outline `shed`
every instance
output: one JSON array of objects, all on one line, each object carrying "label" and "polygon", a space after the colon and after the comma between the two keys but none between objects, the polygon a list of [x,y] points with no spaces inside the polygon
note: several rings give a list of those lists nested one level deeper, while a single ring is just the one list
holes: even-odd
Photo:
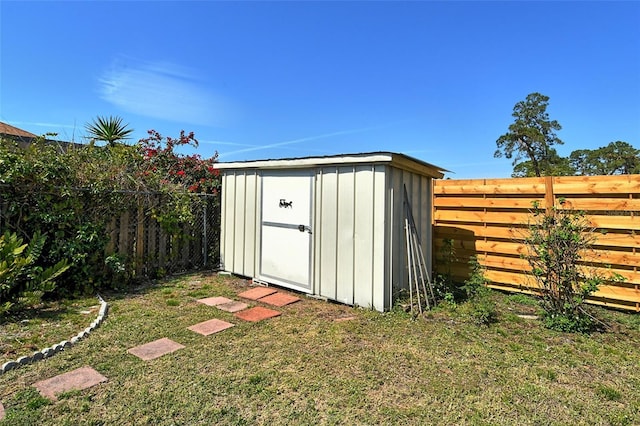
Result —
[{"label": "shed", "polygon": [[402,154],[387,152],[373,152],[341,155],[222,163],[217,164],[222,176],[221,225],[221,270],[346,304],[372,308],[381,311],[390,309],[400,289],[408,289],[408,279],[405,232],[404,192],[406,188],[413,215],[425,255],[427,270],[431,271],[432,225],[432,178],[442,178],[444,169]]}]

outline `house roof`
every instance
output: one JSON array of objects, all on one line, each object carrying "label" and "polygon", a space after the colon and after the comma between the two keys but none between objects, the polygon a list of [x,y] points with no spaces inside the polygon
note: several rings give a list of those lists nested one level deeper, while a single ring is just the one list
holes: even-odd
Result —
[{"label": "house roof", "polygon": [[386,152],[370,152],[366,153],[342,154],[329,156],[288,158],[278,159],[258,160],[221,163],[217,163],[215,167],[219,169],[280,169],[303,168],[322,166],[341,165],[359,163],[378,163],[389,164],[399,168],[435,178],[442,178],[447,170],[440,167],[406,155],[398,153]]},{"label": "house roof", "polygon": [[39,137],[34,134],[29,132],[10,125],[6,123],[0,122],[0,135],[4,135],[16,137],[21,138],[26,138],[31,139]]}]

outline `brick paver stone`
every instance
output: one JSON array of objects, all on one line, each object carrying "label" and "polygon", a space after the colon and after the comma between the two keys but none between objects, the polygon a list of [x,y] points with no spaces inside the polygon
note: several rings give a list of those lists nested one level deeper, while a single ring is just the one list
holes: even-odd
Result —
[{"label": "brick paver stone", "polygon": [[151,360],[185,347],[185,346],[166,338],[162,338],[155,341],[132,348],[127,350],[127,352],[136,356],[143,360]]},{"label": "brick paver stone", "polygon": [[295,296],[279,292],[272,294],[259,299],[258,301],[266,303],[275,306],[280,307],[288,305],[296,302],[302,299]]},{"label": "brick paver stone", "polygon": [[56,395],[65,392],[73,390],[82,390],[91,387],[107,380],[108,379],[89,366],[85,366],[69,372],[44,380],[36,382],[34,385],[43,396],[56,400]]},{"label": "brick paver stone", "polygon": [[239,294],[238,296],[244,298],[252,300],[256,300],[274,293],[276,293],[277,290],[266,287],[256,287]]},{"label": "brick paver stone", "polygon": [[354,316],[347,316],[349,317],[345,317],[337,318],[333,321],[337,322],[341,322],[354,320],[357,318]]},{"label": "brick paver stone", "polygon": [[234,314],[237,317],[246,321],[256,322],[281,315],[281,312],[258,306],[253,308],[241,311]]},{"label": "brick paver stone", "polygon": [[202,303],[209,306],[216,306],[232,302],[232,300],[224,297],[208,297],[210,298],[206,298],[197,300],[197,302]]},{"label": "brick paver stone", "polygon": [[187,328],[190,330],[205,336],[222,331],[226,329],[234,326],[234,324],[230,323],[217,319],[214,319],[199,323]]},{"label": "brick paver stone", "polygon": [[230,301],[230,302],[222,304],[216,306],[217,308],[227,312],[231,312],[231,313],[240,311],[247,308],[249,305],[243,302],[237,301]]}]

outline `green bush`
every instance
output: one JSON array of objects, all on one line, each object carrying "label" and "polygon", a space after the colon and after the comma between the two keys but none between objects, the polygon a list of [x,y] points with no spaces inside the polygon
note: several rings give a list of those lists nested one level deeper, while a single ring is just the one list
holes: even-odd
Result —
[{"label": "green bush", "polygon": [[[92,292],[99,288],[120,287],[136,277],[134,259],[117,258],[105,251],[109,238],[106,231],[110,223],[124,212],[134,210],[140,205],[146,205],[163,229],[177,241],[188,236],[181,235],[185,225],[195,220],[193,191],[217,194],[219,186],[219,171],[213,167],[217,156],[205,160],[196,155],[185,155],[174,152],[176,148],[185,145],[198,146],[192,133],[186,134],[182,132],[179,138],[164,138],[152,130],[149,137],[133,145],[112,143],[107,146],[85,145],[70,145],[63,148],[39,139],[24,149],[7,140],[2,140],[0,147],[0,226],[27,240],[36,234],[46,237],[36,264],[44,270],[66,259],[68,263],[68,270],[58,277],[58,285],[54,291],[62,295]],[[162,193],[162,204],[149,205],[149,194]]]},{"label": "green bush", "polygon": [[480,264],[475,256],[472,256],[469,261],[471,272],[470,276],[461,287],[465,294],[466,298],[463,310],[466,315],[475,323],[479,325],[489,325],[497,320],[497,313],[495,305],[491,298],[491,290],[487,287],[488,281],[484,275],[484,269]]},{"label": "green bush", "polygon": [[20,307],[34,305],[40,302],[43,295],[54,290],[56,285],[55,280],[70,267],[65,259],[52,266],[45,269],[37,264],[41,254],[46,238],[38,234],[34,235],[29,244],[23,244],[23,240],[14,233],[6,231],[0,238],[0,316]]},{"label": "green bush", "polygon": [[[610,277],[592,271],[587,267],[588,260],[595,238],[584,213],[555,207],[547,211],[541,209],[534,203],[534,222],[529,225],[529,234],[525,240],[529,253],[524,256],[532,268],[532,275],[540,288],[542,305],[545,311],[544,324],[549,328],[565,332],[587,332],[595,325],[594,319],[586,310],[584,306],[587,297],[596,291],[599,285],[606,281],[618,281],[624,279],[615,274]],[[559,204],[563,205],[565,201],[561,200]]]}]

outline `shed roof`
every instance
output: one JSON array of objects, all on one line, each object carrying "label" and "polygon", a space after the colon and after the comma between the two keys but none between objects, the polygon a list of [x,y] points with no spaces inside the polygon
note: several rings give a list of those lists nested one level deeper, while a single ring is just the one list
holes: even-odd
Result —
[{"label": "shed roof", "polygon": [[240,169],[281,169],[306,168],[320,166],[355,164],[387,164],[404,170],[435,178],[442,178],[447,170],[440,167],[406,155],[398,153],[386,152],[370,152],[368,153],[359,153],[324,156],[272,159],[217,163],[216,168],[225,170]]}]

